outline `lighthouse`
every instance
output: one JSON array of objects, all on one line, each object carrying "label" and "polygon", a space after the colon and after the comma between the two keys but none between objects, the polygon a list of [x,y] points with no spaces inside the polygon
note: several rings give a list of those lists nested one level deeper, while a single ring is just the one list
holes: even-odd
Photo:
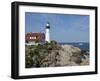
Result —
[{"label": "lighthouse", "polygon": [[50,42],[50,26],[49,21],[46,25],[46,30],[45,37],[46,35],[45,41]]}]

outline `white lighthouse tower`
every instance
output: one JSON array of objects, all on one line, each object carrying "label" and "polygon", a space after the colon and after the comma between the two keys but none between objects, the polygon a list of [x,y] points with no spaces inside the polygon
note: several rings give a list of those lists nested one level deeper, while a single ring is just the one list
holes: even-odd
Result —
[{"label": "white lighthouse tower", "polygon": [[46,34],[45,37],[46,35],[45,41],[50,42],[50,26],[49,21],[46,25]]}]

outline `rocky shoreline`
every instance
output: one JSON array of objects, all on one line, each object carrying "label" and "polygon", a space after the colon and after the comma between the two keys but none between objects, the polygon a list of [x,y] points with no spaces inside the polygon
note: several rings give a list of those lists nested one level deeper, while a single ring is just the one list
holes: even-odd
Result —
[{"label": "rocky shoreline", "polygon": [[26,68],[35,67],[50,67],[65,66],[76,66],[89,65],[89,52],[84,50],[81,50],[80,48],[72,46],[73,45],[66,45],[68,44],[64,45],[60,45],[55,43],[49,43],[51,44],[46,44],[33,47],[31,45],[30,47],[26,47]]},{"label": "rocky shoreline", "polygon": [[64,49],[63,53],[61,53],[61,57],[62,61],[61,59],[61,64],[65,66],[71,66],[84,65],[89,65],[89,53],[86,51],[84,51],[77,47],[75,47],[71,45],[62,45],[63,50]]}]

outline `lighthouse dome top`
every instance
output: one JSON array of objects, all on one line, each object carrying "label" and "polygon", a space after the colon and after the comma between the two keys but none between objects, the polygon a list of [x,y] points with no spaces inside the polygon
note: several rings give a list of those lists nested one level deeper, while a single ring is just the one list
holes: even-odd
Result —
[{"label": "lighthouse dome top", "polygon": [[47,22],[46,27],[46,28],[50,28],[50,26],[49,22]]}]

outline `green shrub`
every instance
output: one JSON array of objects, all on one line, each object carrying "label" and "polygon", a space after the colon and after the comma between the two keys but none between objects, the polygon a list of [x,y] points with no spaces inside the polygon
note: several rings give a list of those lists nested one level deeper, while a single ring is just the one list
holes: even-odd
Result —
[{"label": "green shrub", "polygon": [[50,65],[51,63],[55,62],[56,64],[57,58],[55,58],[59,56],[59,53],[57,52],[55,52],[54,58],[52,61],[50,57],[49,57],[51,53],[51,52],[55,50],[59,50],[60,46],[58,45],[56,41],[52,41],[49,43],[47,42],[41,45],[42,44],[27,46],[25,46],[25,50],[26,60],[25,58],[26,64],[26,68],[35,67],[46,67]]}]

